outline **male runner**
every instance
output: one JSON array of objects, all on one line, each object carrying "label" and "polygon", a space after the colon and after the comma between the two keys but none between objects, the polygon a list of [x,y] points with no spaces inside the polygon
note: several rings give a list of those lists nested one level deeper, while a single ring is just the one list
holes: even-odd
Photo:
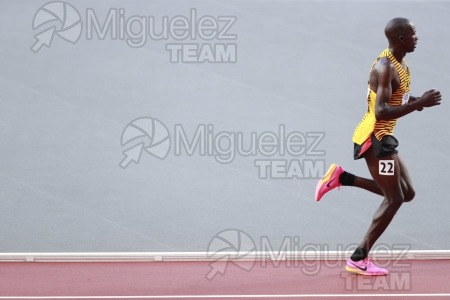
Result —
[{"label": "male runner", "polygon": [[388,270],[379,267],[369,260],[368,254],[374,244],[388,226],[403,202],[409,202],[414,198],[415,192],[405,164],[397,152],[398,141],[393,135],[393,130],[397,119],[414,111],[440,104],[441,98],[440,92],[434,89],[427,91],[420,97],[414,97],[410,95],[410,76],[409,69],[404,58],[406,53],[413,52],[418,40],[414,24],[406,18],[396,18],[389,21],[384,31],[390,45],[378,57],[371,68],[368,85],[368,108],[360,123],[356,128],[353,136],[354,148],[354,159],[365,159],[373,180],[359,177],[345,171],[338,165],[332,164],[327,172],[317,185],[315,195],[316,202],[320,200],[324,194],[341,185],[358,187],[385,197],[380,206],[375,213],[371,224],[365,236],[353,254],[347,261],[346,271],[364,275],[388,275]]}]

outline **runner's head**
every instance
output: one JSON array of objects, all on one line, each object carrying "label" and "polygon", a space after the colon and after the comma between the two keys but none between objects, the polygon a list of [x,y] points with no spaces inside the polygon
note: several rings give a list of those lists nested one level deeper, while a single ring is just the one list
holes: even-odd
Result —
[{"label": "runner's head", "polygon": [[416,35],[416,30],[414,24],[409,20],[405,18],[394,18],[388,22],[385,28],[385,34],[389,42],[389,46],[397,50],[408,52],[413,52],[416,46],[418,39]]}]

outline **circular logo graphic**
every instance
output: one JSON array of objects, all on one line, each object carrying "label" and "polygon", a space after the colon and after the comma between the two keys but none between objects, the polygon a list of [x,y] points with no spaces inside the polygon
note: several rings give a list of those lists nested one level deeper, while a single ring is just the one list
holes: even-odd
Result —
[{"label": "circular logo graphic", "polygon": [[76,43],[80,39],[82,28],[82,24],[80,15],[76,9],[71,4],[61,1],[55,1],[44,4],[36,13],[33,20],[33,31],[45,25],[49,25],[46,28],[35,35],[36,43],[32,46],[32,50],[35,52],[39,51],[42,46],[50,47],[54,36],[56,34],[65,40],[72,43]]},{"label": "circular logo graphic", "polygon": [[128,146],[126,150],[123,152],[125,156],[124,160],[120,164],[123,168],[127,167],[131,161],[139,162],[143,150],[155,157],[156,157],[162,160],[165,159],[169,152],[170,148],[170,136],[167,127],[157,119],[149,117],[142,117],[131,122],[127,125],[122,134],[121,143],[122,146]]},{"label": "circular logo graphic", "polygon": [[[254,254],[256,250],[255,244],[252,238],[245,232],[237,229],[228,229],[220,232],[213,237],[208,246],[207,257],[214,257],[215,261],[209,264],[211,269],[206,276],[207,280],[211,280],[218,274],[224,274],[226,270],[226,263],[231,262],[238,267],[246,271],[249,271],[253,268],[256,258]],[[244,259],[247,261],[242,261]]]}]

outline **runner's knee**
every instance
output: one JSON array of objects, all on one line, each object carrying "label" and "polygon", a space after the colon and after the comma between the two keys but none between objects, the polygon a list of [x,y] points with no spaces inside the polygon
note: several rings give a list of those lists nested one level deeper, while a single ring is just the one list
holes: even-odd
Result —
[{"label": "runner's knee", "polygon": [[403,193],[401,192],[398,193],[390,195],[387,196],[387,198],[389,205],[395,207],[399,207],[402,205],[404,201],[406,201]]},{"label": "runner's knee", "polygon": [[415,196],[415,190],[411,187],[404,196],[404,202],[409,202],[413,200]]}]

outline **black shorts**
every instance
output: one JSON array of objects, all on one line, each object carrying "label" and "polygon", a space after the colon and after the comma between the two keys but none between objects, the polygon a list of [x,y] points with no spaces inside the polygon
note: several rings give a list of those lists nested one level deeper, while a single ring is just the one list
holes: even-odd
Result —
[{"label": "black shorts", "polygon": [[385,135],[379,142],[377,138],[372,134],[362,145],[354,144],[354,159],[356,160],[364,157],[364,153],[372,146],[374,153],[376,157],[382,157],[399,153],[396,149],[399,144],[398,140],[392,135]]}]

